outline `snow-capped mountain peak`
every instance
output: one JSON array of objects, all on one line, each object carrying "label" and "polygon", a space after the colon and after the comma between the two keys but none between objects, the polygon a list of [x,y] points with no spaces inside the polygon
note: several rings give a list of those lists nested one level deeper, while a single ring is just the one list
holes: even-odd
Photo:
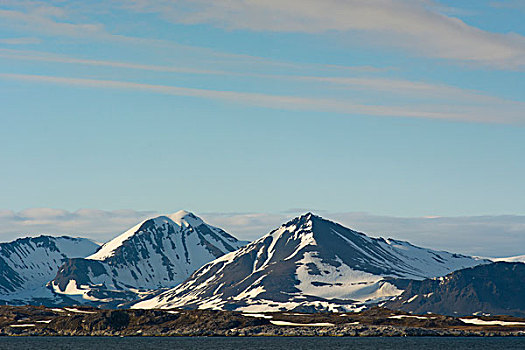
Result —
[{"label": "snow-capped mountain peak", "polygon": [[192,213],[184,210],[181,210],[177,212],[172,214],[167,215],[167,217],[177,224],[182,227],[186,227],[191,226],[196,227],[205,223],[204,222],[203,220]]},{"label": "snow-capped mountain peak", "polygon": [[88,259],[97,260],[104,260],[115,255],[117,250],[127,241],[137,235],[146,234],[150,232],[154,228],[158,228],[157,232],[162,231],[166,228],[166,234],[180,234],[184,229],[191,228],[196,228],[202,225],[206,225],[203,220],[192,213],[184,210],[181,210],[176,213],[155,217],[145,220],[106,243],[94,254],[88,257]]},{"label": "snow-capped mountain peak", "polygon": [[397,278],[420,279],[444,275],[455,270],[488,262],[461,255],[416,247],[407,242],[371,237],[315,215],[308,213],[291,220],[252,243],[205,265],[194,273],[186,282],[152,299],[137,303],[136,308],[158,308],[181,307],[236,309],[246,311],[267,311],[298,308],[351,309],[360,303],[392,297],[403,292],[391,281]]},{"label": "snow-capped mountain peak", "polygon": [[236,250],[245,244],[219,228],[209,225],[192,213],[185,211],[180,211],[173,214],[159,216],[143,221],[105,244],[94,254],[84,259],[71,259],[60,269],[56,277],[50,284],[58,294],[81,295],[83,299],[94,300],[107,299],[124,301],[138,297],[134,291],[172,287],[184,281],[197,269],[204,264],[225,254]]}]

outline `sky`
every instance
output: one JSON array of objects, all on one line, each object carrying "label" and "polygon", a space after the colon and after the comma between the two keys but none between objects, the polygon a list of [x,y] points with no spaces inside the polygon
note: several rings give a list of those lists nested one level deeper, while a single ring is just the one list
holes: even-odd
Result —
[{"label": "sky", "polygon": [[[78,233],[105,240],[150,214],[190,210],[244,238],[255,239],[294,214],[312,210],[356,228],[429,245],[436,236],[435,248],[457,248],[470,254],[501,255],[525,254],[525,160],[525,1],[345,0],[192,0],[156,0],[74,1],[0,0],[0,241],[37,233]],[[443,238],[443,226],[455,234]],[[469,245],[472,238],[484,244]]]}]

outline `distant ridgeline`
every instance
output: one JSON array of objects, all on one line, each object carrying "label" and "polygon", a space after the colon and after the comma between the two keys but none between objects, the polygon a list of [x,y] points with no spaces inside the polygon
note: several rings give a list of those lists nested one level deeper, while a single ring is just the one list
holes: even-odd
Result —
[{"label": "distant ridgeline", "polygon": [[61,303],[63,298],[56,296],[45,287],[46,283],[55,277],[60,266],[70,257],[84,257],[94,253],[100,247],[90,240],[82,238],[40,236],[36,237],[21,238],[8,243],[0,243],[0,303],[19,304],[25,304],[29,302],[38,303]]},{"label": "distant ridgeline", "polygon": [[514,262],[500,262],[417,247],[405,241],[370,237],[310,213],[293,219],[252,243],[240,241],[223,230],[208,224],[192,213],[180,211],[176,213],[146,220],[101,246],[87,239],[43,236],[0,244],[0,302],[13,305],[30,304],[53,306],[85,305],[109,308],[156,308],[215,309],[260,312],[292,310],[299,312],[336,311],[344,312],[359,311],[375,305],[419,313],[433,312],[449,315],[464,315],[503,314],[519,316],[525,315],[524,265],[519,257],[507,259]]}]

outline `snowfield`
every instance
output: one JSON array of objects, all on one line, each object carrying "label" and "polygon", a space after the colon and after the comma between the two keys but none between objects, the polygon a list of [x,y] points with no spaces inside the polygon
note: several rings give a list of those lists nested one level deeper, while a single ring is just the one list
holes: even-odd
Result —
[{"label": "snowfield", "polygon": [[481,325],[483,326],[488,325],[510,326],[525,326],[525,322],[520,322],[500,321],[496,320],[490,321],[488,321],[476,318],[460,318],[461,321],[468,324]]}]

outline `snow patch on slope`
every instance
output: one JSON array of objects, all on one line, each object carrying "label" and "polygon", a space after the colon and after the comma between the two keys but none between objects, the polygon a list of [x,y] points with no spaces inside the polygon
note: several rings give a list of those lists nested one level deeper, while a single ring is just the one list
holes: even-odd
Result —
[{"label": "snow patch on slope", "polygon": [[132,237],[140,228],[147,220],[144,220],[130,229],[115,238],[104,244],[101,247],[97,252],[87,257],[87,259],[94,260],[105,260],[106,258],[114,256],[116,249],[121,246],[124,242]]},{"label": "snow patch on slope", "polygon": [[[315,256],[315,253],[308,252],[304,254],[303,259],[298,262],[297,275],[299,283],[296,287],[300,290],[302,295],[311,295],[329,299],[334,298],[354,300],[363,302],[372,299],[377,299],[396,296],[403,292],[389,283],[384,281],[383,277],[350,268],[339,259],[337,259],[338,267],[331,264],[326,264],[320,259]],[[319,274],[311,274],[309,271],[313,263]]]},{"label": "snow patch on slope", "polygon": [[460,318],[460,320],[464,323],[478,325],[483,325],[481,326],[489,325],[510,326],[525,326],[525,322],[517,322],[505,321],[493,320],[489,321],[476,318]]}]

